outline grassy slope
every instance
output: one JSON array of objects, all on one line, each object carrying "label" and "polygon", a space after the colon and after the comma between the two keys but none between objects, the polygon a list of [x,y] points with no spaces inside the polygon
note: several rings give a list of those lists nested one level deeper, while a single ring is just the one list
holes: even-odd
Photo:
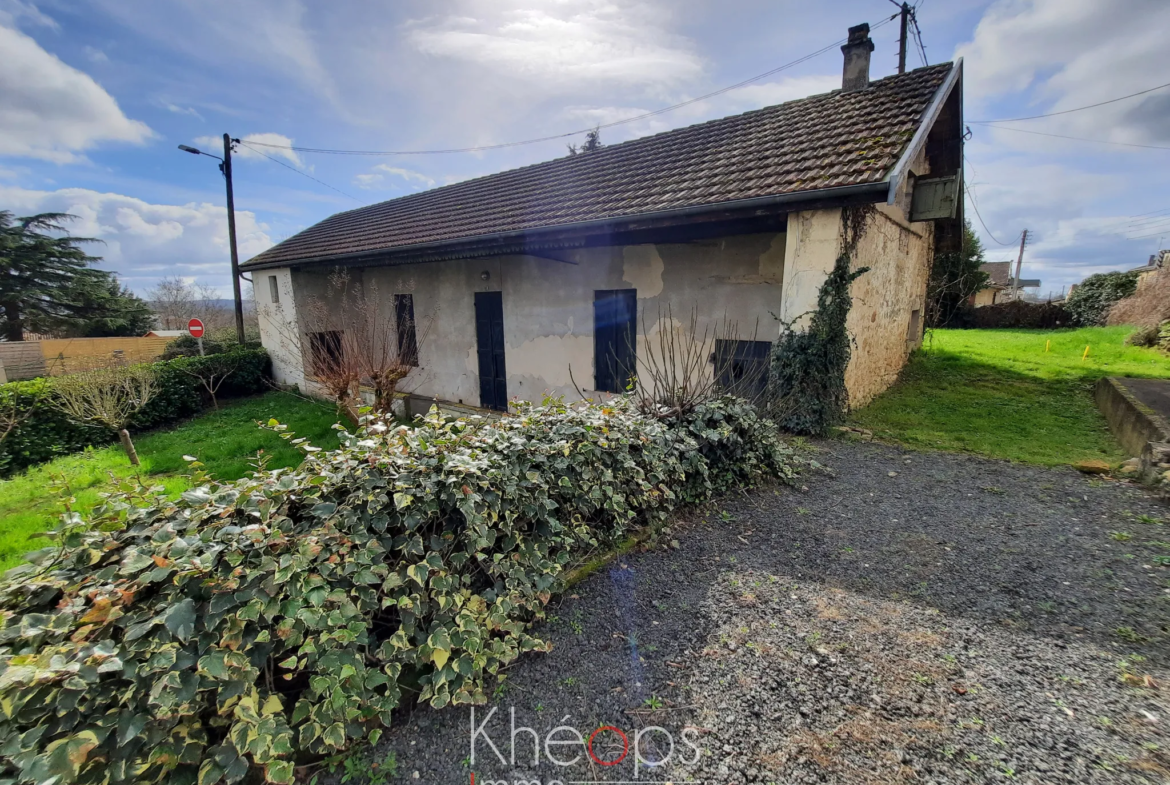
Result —
[{"label": "grassy slope", "polygon": [[[301,454],[273,432],[258,427],[256,422],[275,418],[320,447],[337,447],[337,437],[330,427],[338,420],[334,408],[285,393],[275,392],[256,398],[225,404],[220,411],[209,413],[170,430],[150,432],[134,440],[141,460],[140,474],[148,484],[162,484],[174,496],[187,489],[185,454],[199,458],[214,477],[224,480],[237,479],[249,471],[259,449],[270,457],[270,468],[296,465]],[[74,510],[86,511],[99,502],[101,493],[110,489],[110,473],[119,479],[134,478],[134,471],[119,445],[71,455],[43,464],[0,484],[0,570],[18,563],[22,554],[43,545],[34,535],[51,527],[62,510],[58,488],[65,486],[76,501]]]},{"label": "grassy slope", "polygon": [[[1170,358],[1153,350],[1124,346],[1129,327],[1045,331],[1027,330],[935,330],[923,350],[914,356],[897,384],[869,405],[853,414],[856,424],[873,430],[878,436],[912,446],[971,452],[994,457],[1051,465],[1095,458],[1118,462],[1124,457],[1092,399],[1092,385],[1104,376],[1170,377]],[[1090,347],[1088,359],[1081,360],[1086,344]]]}]

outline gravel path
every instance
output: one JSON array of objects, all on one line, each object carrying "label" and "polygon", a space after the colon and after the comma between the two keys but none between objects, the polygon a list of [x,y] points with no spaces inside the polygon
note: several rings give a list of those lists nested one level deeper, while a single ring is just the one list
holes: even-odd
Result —
[{"label": "gravel path", "polygon": [[[494,707],[470,761],[471,717],[468,708],[419,709],[384,736],[378,753],[394,752],[401,781],[474,783],[686,782],[731,783],[1170,782],[1170,565],[1170,512],[1135,488],[1078,474],[945,454],[907,454],[886,446],[832,442],[819,458],[836,474],[808,478],[808,490],[763,490],[734,497],[676,524],[655,549],[631,555],[574,588],[538,632],[554,644],[551,653],[526,657],[510,669],[491,706],[476,709],[476,727]],[[593,762],[571,741],[605,725],[620,729],[598,732],[591,747],[602,764],[628,754],[614,767]],[[539,764],[533,764],[533,734],[520,728],[533,728],[541,741]],[[497,747],[507,762],[499,762],[484,737]],[[510,709],[518,729],[511,744]]]}]

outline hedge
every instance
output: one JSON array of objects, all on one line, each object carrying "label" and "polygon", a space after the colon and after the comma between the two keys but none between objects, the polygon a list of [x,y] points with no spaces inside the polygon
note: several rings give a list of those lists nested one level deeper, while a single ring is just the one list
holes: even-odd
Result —
[{"label": "hedge", "polygon": [[952,326],[967,328],[990,329],[1008,328],[1019,329],[1051,329],[1076,326],[1077,321],[1072,314],[1059,304],[1049,303],[1035,303],[1019,300],[973,308],[969,308],[958,314]]},{"label": "hedge", "polygon": [[[92,446],[108,444],[118,439],[113,432],[102,427],[76,424],[45,400],[51,395],[53,377],[0,385],[0,398],[15,398],[19,411],[34,407],[32,415],[17,426],[0,444],[0,473],[6,474]],[[153,364],[157,371],[159,392],[138,414],[131,426],[132,431],[153,428],[173,423],[196,414],[210,403],[200,382],[182,371],[215,360],[211,358],[186,357]],[[240,364],[220,390],[221,398],[258,393],[268,388],[267,380],[270,376],[270,359],[263,349],[239,350]]]},{"label": "hedge", "polygon": [[523,653],[548,648],[528,631],[570,567],[642,527],[662,521],[677,505],[707,499],[718,489],[774,477],[792,479],[800,463],[748,403],[731,398],[710,402],[671,422],[650,418],[620,398],[610,405],[545,403],[497,421],[451,420],[434,411],[411,427],[376,424],[342,438],[342,448],[325,452],[307,446],[304,464],[221,484],[197,472],[195,487],[176,501],[148,493],[114,495],[85,522],[60,533],[60,547],[35,554],[0,581],[0,778],[23,783],[234,783],[262,773],[269,782],[292,783],[295,765],[378,737],[397,709],[416,697],[434,707],[486,703],[490,678]]}]

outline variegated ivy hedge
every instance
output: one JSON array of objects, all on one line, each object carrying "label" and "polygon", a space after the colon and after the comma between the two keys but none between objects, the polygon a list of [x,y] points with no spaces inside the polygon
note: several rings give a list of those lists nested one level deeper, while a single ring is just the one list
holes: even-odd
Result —
[{"label": "variegated ivy hedge", "polygon": [[553,593],[566,564],[638,527],[658,522],[680,503],[705,499],[716,486],[794,475],[797,459],[743,401],[727,399],[709,403],[682,420],[667,423],[639,414],[628,402],[570,407],[553,400],[497,422],[449,420],[434,412],[411,428],[374,425],[343,437],[343,448],[327,453],[307,446],[304,465],[222,484],[200,475],[198,487],[172,502],[158,490],[115,493],[87,522],[72,516],[61,533],[61,547],[41,552],[0,582],[0,780],[35,783],[237,782],[255,770],[272,782],[292,782],[295,764],[377,736],[409,694],[439,706],[485,702],[485,681],[503,665],[545,645],[525,631]]}]

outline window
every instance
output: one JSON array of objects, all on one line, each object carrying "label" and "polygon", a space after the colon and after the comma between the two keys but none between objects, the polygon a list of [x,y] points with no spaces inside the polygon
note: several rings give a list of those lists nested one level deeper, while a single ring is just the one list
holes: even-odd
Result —
[{"label": "window", "polygon": [[918,341],[921,336],[921,311],[918,309],[914,309],[911,314],[907,335],[907,341],[914,342]]},{"label": "window", "polygon": [[637,294],[635,289],[618,290],[595,290],[594,317],[595,360],[595,390],[620,393],[625,391],[636,373],[636,330]]},{"label": "window", "polygon": [[714,357],[715,368],[714,373],[720,387],[726,392],[751,400],[758,400],[763,394],[767,384],[769,363],[772,344],[766,341],[742,341],[721,339],[716,341]]},{"label": "window", "polygon": [[279,303],[279,294],[277,276],[273,275],[267,276],[269,286],[270,298],[270,302],[274,304]]},{"label": "window", "polygon": [[418,355],[417,334],[412,294],[394,294],[395,319],[398,355],[399,360],[405,364],[418,367]]},{"label": "window", "polygon": [[321,375],[330,375],[340,367],[342,356],[342,331],[322,331],[309,333],[311,361],[314,374]]}]

